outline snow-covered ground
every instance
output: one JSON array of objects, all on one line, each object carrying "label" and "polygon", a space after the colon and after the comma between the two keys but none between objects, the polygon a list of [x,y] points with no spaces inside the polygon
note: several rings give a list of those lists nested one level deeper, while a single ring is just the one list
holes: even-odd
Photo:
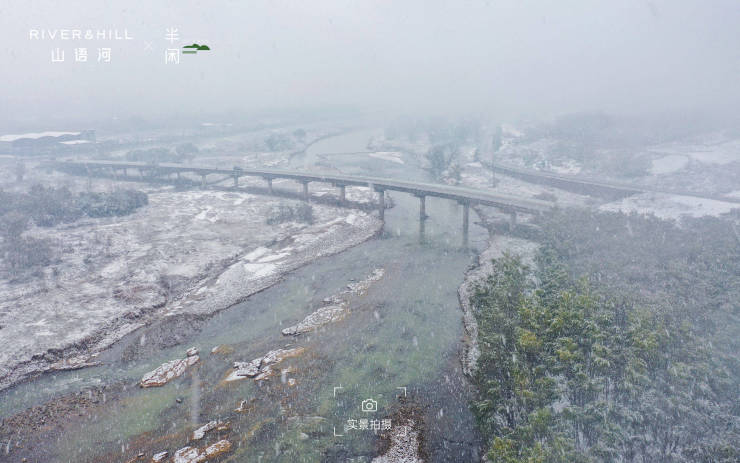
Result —
[{"label": "snow-covered ground", "polygon": [[380,151],[374,152],[369,153],[369,156],[375,158],[384,160],[400,164],[404,164],[401,153],[396,151]]},{"label": "snow-covered ground", "polygon": [[693,217],[716,216],[727,213],[734,209],[740,208],[740,204],[710,199],[679,195],[650,192],[621,199],[622,200],[601,205],[598,209],[606,211],[620,211],[626,213],[636,212],[642,214],[653,214],[658,217],[668,219],[679,219],[684,215]]},{"label": "snow-covered ground", "polygon": [[712,133],[699,137],[695,137],[689,140],[672,142],[653,146],[649,148],[651,152],[662,153],[690,158],[696,161],[707,164],[715,164],[724,165],[733,162],[740,161],[740,139],[730,137],[722,133]]},{"label": "snow-covered ground", "polygon": [[673,154],[669,154],[653,160],[650,172],[655,175],[666,174],[672,173],[682,169],[689,163],[689,157],[684,155]]},{"label": "snow-covered ground", "polygon": [[[276,282],[287,272],[317,257],[338,252],[373,236],[382,225],[378,219],[361,211],[313,204],[314,224],[291,222],[266,226],[266,219],[272,207],[282,204],[297,204],[297,201],[233,191],[176,191],[170,187],[155,187],[123,182],[117,186],[149,190],[149,204],[129,216],[84,220],[51,228],[32,228],[26,234],[51,240],[58,252],[58,260],[37,275],[21,282],[0,281],[0,389],[28,374],[54,367],[65,368],[73,365],[57,363],[72,356],[77,364],[95,360],[88,355],[109,345],[126,334],[159,317],[181,313],[207,314],[223,309]],[[79,189],[85,180],[53,174],[33,173],[41,178],[46,176]],[[371,192],[347,188],[348,199],[372,199]],[[90,187],[94,190],[115,188],[114,182],[94,179]]]},{"label": "snow-covered ground", "polygon": [[[592,207],[610,211],[652,213],[660,217],[677,219],[684,215],[696,217],[721,215],[739,206],[736,202],[720,200],[723,196],[731,200],[740,198],[740,139],[731,132],[714,132],[670,142],[627,149],[595,145],[587,169],[577,160],[569,156],[572,140],[548,135],[533,138],[526,127],[502,124],[501,145],[493,157],[496,162],[533,169],[542,169],[562,174],[575,175],[582,174],[607,181],[615,179],[623,183],[633,183],[641,188],[674,191],[688,194],[673,194],[653,193],[633,196],[617,201],[605,203],[603,199],[594,198],[497,174],[494,183],[490,170],[484,165],[492,155],[486,154],[486,137],[481,137],[480,146],[474,140],[457,147],[453,163],[459,165],[459,170],[449,169],[442,174],[443,181],[497,192],[508,195],[550,200],[562,207]],[[381,150],[402,149],[418,158],[423,166],[426,161],[425,156],[432,146],[427,136],[417,134],[413,142],[402,136],[392,140],[379,136],[373,141],[373,148]],[[717,196],[715,200],[689,196],[692,193]]]},{"label": "snow-covered ground", "polygon": [[10,134],[0,135],[0,142],[12,142],[21,139],[36,139],[46,137],[58,137],[64,135],[80,135],[80,132],[47,131],[43,132],[32,133],[16,134]]}]

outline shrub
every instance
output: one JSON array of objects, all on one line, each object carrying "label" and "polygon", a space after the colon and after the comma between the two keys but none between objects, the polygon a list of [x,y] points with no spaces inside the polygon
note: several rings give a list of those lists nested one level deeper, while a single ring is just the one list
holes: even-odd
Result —
[{"label": "shrub", "polygon": [[268,213],[266,223],[270,225],[278,224],[293,221],[306,223],[310,224],[313,223],[313,211],[311,206],[302,202],[301,204],[294,206],[286,205],[282,204],[271,208]]},{"label": "shrub", "polygon": [[27,215],[14,211],[10,211],[0,217],[0,233],[5,240],[12,241],[17,240],[20,236],[28,227],[29,218]]},{"label": "shrub", "polygon": [[35,267],[44,266],[50,264],[54,255],[48,241],[29,237],[22,237],[13,241],[12,245],[5,245],[2,252],[3,256],[4,268],[12,277],[17,277],[21,275],[26,271]]},{"label": "shrub", "polygon": [[89,217],[98,217],[121,216],[129,214],[140,207],[148,204],[148,197],[146,193],[133,190],[117,190],[111,193],[81,193],[78,199],[78,203],[81,210]]}]

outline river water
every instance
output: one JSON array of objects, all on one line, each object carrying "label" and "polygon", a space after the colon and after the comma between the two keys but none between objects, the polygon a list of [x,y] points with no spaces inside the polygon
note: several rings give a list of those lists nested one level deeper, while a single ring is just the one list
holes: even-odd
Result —
[{"label": "river water", "polygon": [[[72,417],[62,433],[50,434],[39,454],[58,461],[123,461],[139,452],[173,451],[185,445],[192,428],[213,419],[229,420],[232,429],[226,436],[236,447],[223,461],[369,461],[379,452],[379,442],[373,430],[343,430],[347,421],[366,418],[391,419],[401,401],[419,409],[424,418],[423,429],[427,461],[477,461],[478,438],[468,404],[471,394],[462,376],[458,357],[464,328],[456,292],[468,267],[475,261],[475,250],[484,248],[488,234],[471,220],[469,249],[461,248],[461,207],[449,201],[427,198],[426,210],[429,217],[420,237],[418,198],[390,192],[395,207],[386,211],[383,235],[339,254],[318,260],[287,275],[280,283],[206,320],[167,321],[147,328],[123,340],[103,356],[104,366],[46,375],[0,394],[0,418],[66,393],[113,383],[125,386],[95,412]],[[432,181],[411,156],[402,155],[403,164],[369,156],[367,145],[375,130],[361,130],[322,140],[291,161],[294,168]],[[385,277],[372,285],[367,294],[352,299],[348,316],[311,334],[292,339],[281,335],[280,329],[296,323],[322,305],[321,300],[343,290],[349,282],[365,279],[376,267],[385,269]],[[306,347],[306,353],[279,366],[294,368],[295,387],[287,385],[279,376],[261,384],[249,379],[228,383],[222,381],[233,361],[246,361],[285,345]],[[182,357],[186,347],[197,346],[202,353],[200,365],[162,388],[139,389],[136,384],[142,375],[165,361]],[[379,410],[369,415],[360,408],[365,399],[376,400]],[[240,400],[248,400],[248,413],[233,412]],[[217,345],[228,346],[216,355],[209,352]]]}]

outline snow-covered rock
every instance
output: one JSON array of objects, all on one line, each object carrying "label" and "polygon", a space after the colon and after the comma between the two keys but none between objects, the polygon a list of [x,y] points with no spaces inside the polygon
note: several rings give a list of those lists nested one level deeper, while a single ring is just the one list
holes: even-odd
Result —
[{"label": "snow-covered rock", "polygon": [[226,381],[232,381],[242,379],[246,377],[254,377],[255,380],[266,380],[274,374],[271,366],[279,363],[286,358],[295,357],[300,355],[306,350],[302,346],[290,349],[278,349],[270,351],[262,357],[258,357],[250,362],[234,362],[234,370],[226,379]]},{"label": "snow-covered rock", "polygon": [[231,450],[232,444],[227,440],[221,440],[203,449],[188,446],[180,449],[173,454],[173,463],[201,463],[227,452]]},{"label": "snow-covered rock", "polygon": [[[199,357],[196,350],[194,355],[188,355],[183,359],[176,359],[163,364],[154,370],[144,375],[139,383],[142,388],[162,386],[171,380],[182,375],[188,368],[199,361]],[[188,352],[192,351],[189,348]]]},{"label": "snow-covered rock", "polygon": [[345,304],[340,305],[334,305],[321,307],[321,308],[309,315],[296,325],[283,329],[281,334],[288,335],[296,335],[312,331],[323,325],[333,322],[335,322],[343,318],[345,314]]},{"label": "snow-covered rock", "polygon": [[199,440],[203,438],[207,432],[216,429],[216,430],[225,431],[231,428],[228,422],[224,422],[217,420],[213,420],[195,430],[193,433],[192,440]]},{"label": "snow-covered rock", "polygon": [[314,312],[310,314],[297,324],[281,330],[282,334],[287,335],[297,335],[312,331],[326,324],[341,320],[346,314],[348,303],[348,297],[352,295],[360,295],[365,294],[373,282],[377,281],[383,277],[385,269],[379,268],[374,270],[369,276],[360,282],[347,284],[347,290],[324,299],[324,303],[329,304],[320,308]]}]

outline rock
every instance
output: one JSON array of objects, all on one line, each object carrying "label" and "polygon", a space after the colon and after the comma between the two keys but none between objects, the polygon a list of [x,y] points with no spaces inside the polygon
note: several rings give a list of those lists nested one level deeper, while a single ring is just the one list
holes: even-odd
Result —
[{"label": "rock", "polygon": [[263,368],[261,368],[260,373],[255,377],[255,381],[260,381],[265,380],[272,376],[274,372],[273,371],[269,365],[267,365]]},{"label": "rock", "polygon": [[186,352],[186,356],[189,357],[197,356],[199,352],[197,348],[195,347],[190,347]]},{"label": "rock", "polygon": [[206,433],[214,429],[224,431],[230,429],[230,424],[227,422],[213,420],[197,429],[193,433],[192,440],[199,440],[203,438]]},{"label": "rock", "polygon": [[283,335],[297,335],[315,330],[316,329],[323,325],[341,320],[346,314],[346,303],[343,302],[338,305],[331,305],[322,307],[309,315],[296,325],[286,328],[281,331]]},{"label": "rock", "polygon": [[169,454],[167,451],[163,451],[153,455],[152,460],[152,462],[157,463],[159,463],[163,461],[167,458]]},{"label": "rock", "polygon": [[322,300],[327,304],[306,317],[296,325],[281,330],[283,335],[297,335],[312,331],[326,324],[341,320],[345,316],[348,303],[345,296],[350,295],[358,295],[365,294],[373,282],[377,281],[384,276],[384,269],[378,267],[366,278],[359,282],[347,284],[347,290],[337,295],[333,295]]},{"label": "rock", "polygon": [[262,363],[262,356],[249,362],[234,362],[235,376],[241,376],[254,377],[259,373],[260,367]]},{"label": "rock", "polygon": [[205,461],[205,456],[201,454],[199,449],[188,446],[177,450],[173,456],[173,463],[199,463]]},{"label": "rock", "polygon": [[205,456],[208,458],[213,458],[231,450],[232,444],[227,440],[221,440],[209,446],[205,450]]},{"label": "rock", "polygon": [[248,411],[249,411],[250,407],[248,405],[248,401],[246,400],[241,400],[238,406],[234,411],[240,413],[244,413]]},{"label": "rock", "polygon": [[[130,459],[125,462],[128,463],[134,463],[139,461],[143,461],[145,458],[145,457],[144,453],[139,453],[137,456]],[[25,458],[20,461],[26,461],[26,459]]]},{"label": "rock", "polygon": [[221,440],[203,449],[188,446],[180,449],[173,454],[173,463],[201,463],[213,458],[231,450],[232,444],[227,440]]},{"label": "rock", "polygon": [[142,388],[162,386],[171,380],[183,374],[188,368],[199,361],[198,354],[194,355],[185,357],[187,358],[173,360],[165,363],[156,369],[144,375],[140,381],[140,385]]},{"label": "rock", "polygon": [[266,380],[274,374],[271,366],[279,363],[286,358],[295,357],[302,354],[306,349],[302,347],[298,347],[291,349],[278,349],[270,351],[262,357],[255,359],[250,362],[234,362],[234,370],[224,381],[232,381],[249,377],[253,377],[257,381]]}]

